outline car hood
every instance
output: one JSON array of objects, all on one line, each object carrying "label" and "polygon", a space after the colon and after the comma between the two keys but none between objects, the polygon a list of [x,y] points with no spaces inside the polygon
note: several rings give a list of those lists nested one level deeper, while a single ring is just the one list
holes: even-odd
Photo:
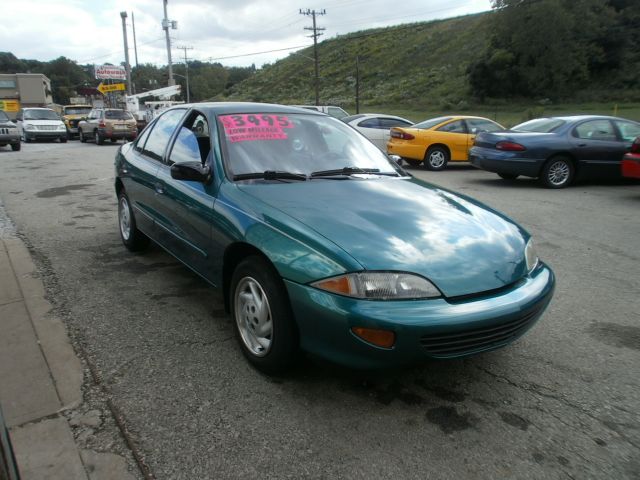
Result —
[{"label": "car hood", "polygon": [[317,180],[285,184],[247,184],[239,187],[246,193],[283,212],[317,232],[343,249],[368,270],[404,271],[416,273],[429,279],[448,297],[466,295],[496,289],[515,282],[527,273],[524,252],[528,234],[512,221],[476,201],[415,179],[335,180]]}]

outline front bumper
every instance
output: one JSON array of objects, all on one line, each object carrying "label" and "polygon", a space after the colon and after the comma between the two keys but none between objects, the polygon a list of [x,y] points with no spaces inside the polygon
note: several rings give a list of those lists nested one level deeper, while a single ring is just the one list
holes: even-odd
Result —
[{"label": "front bumper", "polygon": [[66,129],[64,130],[24,130],[23,133],[26,139],[32,140],[47,139],[51,139],[66,138],[67,134]]},{"label": "front bumper", "polygon": [[[420,362],[428,358],[459,358],[503,347],[523,335],[539,318],[551,300],[555,285],[554,273],[545,265],[541,263],[531,274],[510,287],[465,299],[453,300],[442,299],[399,301],[373,301],[353,299],[325,292],[309,286],[285,281],[299,330],[301,349],[337,363],[356,368],[379,368]],[[353,334],[350,329],[356,326],[394,331],[396,335],[395,345],[389,349],[373,346]]]},{"label": "front bumper", "polygon": [[469,162],[475,167],[495,173],[511,175],[522,175],[532,177],[538,177],[545,159],[535,159],[523,158],[519,156],[519,152],[504,152],[499,150],[473,146],[470,151],[469,156]]},{"label": "front bumper", "polygon": [[9,130],[8,129],[0,128],[0,144],[15,144],[20,143],[20,136],[17,129],[13,129]]}]

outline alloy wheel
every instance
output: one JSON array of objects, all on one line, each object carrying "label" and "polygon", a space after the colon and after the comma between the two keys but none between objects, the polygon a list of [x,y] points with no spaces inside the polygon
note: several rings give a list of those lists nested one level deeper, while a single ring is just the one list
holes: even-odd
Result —
[{"label": "alloy wheel", "polygon": [[446,160],[444,153],[440,150],[434,150],[429,156],[429,164],[434,168],[439,168],[443,166]]},{"label": "alloy wheel", "polygon": [[562,160],[558,160],[550,165],[547,174],[549,183],[555,186],[559,186],[562,185],[568,181],[570,174],[570,168],[566,161]]}]

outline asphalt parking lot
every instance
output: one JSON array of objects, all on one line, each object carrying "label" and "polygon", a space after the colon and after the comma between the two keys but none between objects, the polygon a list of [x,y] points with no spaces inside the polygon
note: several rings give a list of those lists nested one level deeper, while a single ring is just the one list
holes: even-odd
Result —
[{"label": "asphalt parking lot", "polygon": [[[159,479],[234,478],[430,478],[438,479],[557,478],[631,479],[640,477],[640,323],[639,182],[583,183],[561,191],[542,190],[534,180],[505,181],[492,174],[458,164],[443,172],[409,169],[415,176],[481,200],[518,221],[533,234],[540,257],[552,266],[559,280],[554,300],[539,324],[521,340],[502,350],[459,361],[429,362],[409,368],[384,371],[353,371],[306,358],[287,378],[268,378],[249,367],[234,340],[232,326],[215,291],[157,247],[136,256],[125,251],[118,236],[113,178],[114,145],[99,146],[72,141],[66,144],[26,143],[20,153],[0,148],[0,198],[2,207],[31,251],[44,278],[49,298],[66,324],[77,352],[94,375],[85,375],[85,403],[103,405],[106,396],[121,414],[129,441],[150,473]],[[114,422],[105,422],[105,430],[75,431],[77,441],[99,451],[122,450],[124,443],[116,438]],[[136,462],[129,456],[130,467],[136,475]],[[101,383],[100,395],[95,393],[95,382]]]}]

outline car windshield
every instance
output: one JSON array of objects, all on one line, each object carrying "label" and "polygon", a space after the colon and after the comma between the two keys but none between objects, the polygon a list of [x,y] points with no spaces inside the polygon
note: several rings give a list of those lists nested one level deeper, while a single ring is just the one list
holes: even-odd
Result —
[{"label": "car windshield", "polygon": [[44,109],[30,109],[24,111],[24,120],[59,120],[59,115],[52,110]]},{"label": "car windshield", "polygon": [[64,114],[67,115],[80,115],[87,114],[91,111],[92,107],[66,107],[64,110]]},{"label": "car windshield", "polygon": [[0,122],[6,122],[10,120],[9,118],[4,111],[0,111]]},{"label": "car windshield", "polygon": [[527,132],[550,133],[554,131],[566,123],[564,120],[553,118],[539,118],[522,123],[511,128],[512,131]]},{"label": "car windshield", "polygon": [[130,112],[125,111],[121,110],[106,110],[105,113],[105,118],[107,119],[120,120],[129,120],[133,118]]},{"label": "car windshield", "polygon": [[414,125],[413,126],[412,128],[423,129],[428,129],[441,123],[449,120],[453,117],[439,117],[437,118],[429,119]]},{"label": "car windshield", "polygon": [[316,178],[324,174],[347,177],[353,174],[369,173],[394,176],[405,175],[402,170],[374,145],[341,121],[330,117],[306,114],[288,114],[254,113],[250,114],[223,115],[218,117],[219,129],[225,155],[225,167],[232,178],[241,175],[269,172],[300,174],[302,180],[314,173]]}]

